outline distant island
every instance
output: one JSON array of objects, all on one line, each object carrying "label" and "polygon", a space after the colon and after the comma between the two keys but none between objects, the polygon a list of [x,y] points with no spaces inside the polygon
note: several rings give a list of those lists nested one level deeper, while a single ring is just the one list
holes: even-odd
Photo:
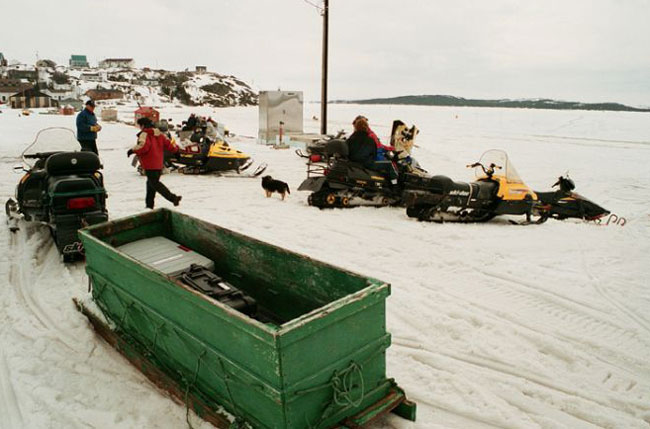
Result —
[{"label": "distant island", "polygon": [[441,106],[468,107],[495,107],[518,108],[562,110],[582,110],[615,111],[650,112],[650,108],[640,108],[632,107],[617,103],[587,103],[564,101],[560,101],[549,99],[524,99],[516,100],[504,99],[492,100],[470,99],[446,95],[410,95],[390,98],[380,98],[357,100],[340,100],[332,101],[332,103],[361,104],[385,104],[408,105]]}]

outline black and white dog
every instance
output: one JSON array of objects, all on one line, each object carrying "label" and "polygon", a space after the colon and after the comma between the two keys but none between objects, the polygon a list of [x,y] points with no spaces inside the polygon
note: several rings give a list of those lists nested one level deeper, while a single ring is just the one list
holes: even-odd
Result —
[{"label": "black and white dog", "polygon": [[262,187],[265,191],[267,198],[271,196],[274,191],[280,194],[284,201],[286,194],[290,194],[290,192],[288,184],[284,182],[279,180],[275,180],[269,175],[262,177]]}]

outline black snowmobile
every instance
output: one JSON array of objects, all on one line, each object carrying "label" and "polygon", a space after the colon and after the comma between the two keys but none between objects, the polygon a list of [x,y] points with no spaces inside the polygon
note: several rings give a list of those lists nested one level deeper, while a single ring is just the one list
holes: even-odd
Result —
[{"label": "black snowmobile", "polygon": [[[308,198],[308,204],[321,208],[398,205],[402,203],[402,192],[412,177],[426,174],[409,155],[414,139],[418,132],[414,125],[410,130],[400,121],[394,121],[392,141],[397,152],[386,154],[388,160],[375,163],[386,168],[381,171],[367,168],[360,164],[349,160],[348,144],[345,140],[333,138],[314,146],[317,151],[310,151],[309,160],[307,164],[307,176],[298,189],[313,192]],[[397,183],[392,183],[386,171],[392,168],[397,169]],[[403,145],[409,142],[408,148]]]},{"label": "black snowmobile", "polygon": [[589,221],[597,221],[611,213],[602,207],[577,193],[573,192],[575,185],[574,181],[567,176],[560,176],[553,186],[559,188],[555,191],[545,192],[537,192],[541,208],[546,216],[552,218],[560,220],[571,218],[577,218]]},{"label": "black snowmobile", "polygon": [[14,232],[18,230],[21,216],[25,221],[42,222],[48,225],[58,249],[67,263],[83,256],[83,247],[77,236],[77,230],[85,226],[108,220],[106,205],[106,194],[103,183],[103,176],[99,171],[102,167],[98,156],[92,152],[81,152],[73,131],[65,128],[45,128],[38,133],[33,143],[22,152],[24,166],[14,168],[25,173],[16,188],[16,199],[9,199],[6,203],[6,211],[10,229]]},{"label": "black snowmobile", "polygon": [[348,160],[348,149],[347,142],[343,140],[331,140],[327,146],[326,153],[332,155],[326,157],[326,163],[308,161],[307,179],[303,181],[297,190],[313,192],[308,197],[308,204],[321,208],[352,207],[367,205],[372,206],[383,206],[399,203],[401,199],[401,191],[398,186],[391,186],[390,180],[380,172],[365,168],[360,164]]},{"label": "black snowmobile", "polygon": [[557,192],[536,193],[523,182],[505,152],[500,150],[491,150],[484,153],[479,161],[467,166],[476,169],[477,181],[469,183],[456,182],[445,176],[422,177],[417,180],[411,180],[409,189],[404,192],[404,201],[407,207],[407,215],[422,221],[445,222],[480,222],[487,221],[499,215],[526,215],[526,223],[531,223],[536,216],[535,223],[542,223],[551,217],[561,219],[572,217],[587,220],[596,220],[610,213],[606,209],[570,191],[575,187],[570,179],[561,177],[556,184],[561,187]]},{"label": "black snowmobile", "polygon": [[339,130],[336,135],[329,135],[324,138],[318,140],[307,144],[305,148],[307,153],[303,153],[301,149],[296,149],[295,153],[299,156],[303,158],[309,159],[311,163],[325,162],[334,155],[331,151],[336,145],[330,147],[329,143],[333,140],[345,140],[345,130]]}]

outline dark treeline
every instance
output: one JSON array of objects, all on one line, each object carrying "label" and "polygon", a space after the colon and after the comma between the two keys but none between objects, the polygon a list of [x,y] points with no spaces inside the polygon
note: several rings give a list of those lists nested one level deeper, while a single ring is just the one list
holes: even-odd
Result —
[{"label": "dark treeline", "polygon": [[388,104],[409,105],[475,107],[496,107],[519,108],[566,110],[584,110],[617,111],[650,112],[650,109],[636,108],[617,103],[610,102],[604,103],[587,103],[553,100],[549,99],[497,100],[466,99],[461,97],[457,97],[444,95],[412,95],[410,96],[404,96],[388,98],[381,98],[358,100],[341,100],[333,101],[333,103],[368,104]]}]

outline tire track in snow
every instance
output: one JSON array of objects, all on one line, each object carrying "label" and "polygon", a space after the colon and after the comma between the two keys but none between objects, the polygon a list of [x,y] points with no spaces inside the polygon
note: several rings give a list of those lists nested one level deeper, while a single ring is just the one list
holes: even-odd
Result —
[{"label": "tire track in snow", "polygon": [[[611,410],[628,410],[626,415],[636,419],[636,411],[642,412],[646,406],[637,400],[632,400],[628,393],[637,386],[636,380],[650,375],[645,362],[630,362],[625,356],[621,362],[620,351],[613,350],[609,356],[618,362],[612,362],[603,356],[603,349],[596,347],[586,350],[587,355],[579,355],[579,359],[595,359],[606,366],[597,370],[608,371],[616,375],[617,382],[627,384],[626,392],[611,387],[601,396],[603,385],[593,381],[584,393],[580,393],[565,382],[551,374],[545,376],[522,369],[517,363],[503,361],[497,357],[494,359],[461,353],[440,352],[439,345],[423,342],[412,337],[403,337],[393,336],[393,345],[413,350],[415,354],[420,353],[440,354],[449,358],[529,381],[565,395],[572,395],[582,400],[595,402]],[[534,344],[543,346],[545,342],[540,338],[550,338],[554,350],[571,350],[575,345],[575,339],[566,338],[560,333],[546,331],[534,324],[518,324],[517,318],[505,312],[486,307],[462,297],[461,298],[472,306],[467,312],[490,324],[501,322],[518,330],[522,337]],[[414,332],[421,332],[424,328],[413,323],[410,316],[397,314],[392,316],[398,318],[405,325],[412,326]],[[445,364],[434,365],[423,356],[419,358],[410,353],[411,357],[439,371],[451,371]],[[592,417],[585,419],[584,407],[579,407],[578,414],[569,413],[579,420],[590,422]],[[559,413],[557,404],[539,399],[537,400],[555,413]],[[524,393],[524,384],[518,383],[514,385]],[[421,288],[427,289],[425,285],[415,284]],[[437,291],[445,295],[451,295],[445,291]],[[623,367],[624,362],[630,367]],[[561,343],[553,346],[556,341]],[[600,397],[605,396],[605,402]]]},{"label": "tire track in snow", "polygon": [[10,251],[10,262],[9,283],[12,285],[18,299],[41,326],[43,328],[48,329],[48,325],[38,306],[34,303],[31,296],[27,293],[25,284],[30,281],[30,274],[32,271],[32,258],[26,261],[25,258],[29,250],[28,242],[34,234],[37,225],[29,224],[22,222],[18,231],[14,233],[14,246]]},{"label": "tire track in snow", "polygon": [[[499,321],[511,326],[516,326],[532,333],[561,342],[563,346],[569,349],[576,347],[576,341],[585,346],[591,357],[604,364],[626,373],[630,377],[637,377],[650,376],[650,371],[645,362],[638,359],[636,354],[630,354],[627,350],[609,347],[604,348],[602,344],[585,342],[581,336],[567,335],[563,329],[550,328],[531,317],[521,317],[517,314],[487,305],[481,300],[472,295],[463,296],[444,290],[436,291],[456,300],[460,299],[473,307],[473,312],[478,311],[482,312],[482,318],[488,318],[494,321]],[[521,333],[531,342],[538,343],[540,339]],[[625,367],[621,362],[622,356],[624,363],[634,365],[630,368]],[[428,290],[427,285],[413,284],[423,289]],[[411,324],[409,320],[401,318],[407,324]],[[535,320],[534,324],[528,321]],[[611,359],[617,360],[617,362],[612,361]],[[607,357],[603,356],[606,352]]]},{"label": "tire track in snow", "polygon": [[[492,381],[506,381],[501,375],[506,375],[512,379],[519,380],[529,383],[572,397],[578,398],[612,411],[625,413],[627,411],[631,417],[638,417],[629,411],[620,408],[616,408],[613,404],[609,402],[567,385],[563,383],[552,380],[525,370],[509,366],[507,364],[479,357],[475,355],[471,356],[463,354],[429,350],[418,347],[407,342],[393,341],[393,344],[399,347],[411,349],[410,356],[418,362],[426,366],[431,366],[436,369],[439,369],[428,361],[433,356],[437,356],[460,363],[463,366],[468,366],[482,372],[499,373],[499,377]],[[545,403],[543,404],[555,409],[552,404]],[[492,378],[487,373],[485,377]],[[450,371],[447,366],[445,371]],[[521,386],[517,382],[516,386]],[[590,421],[583,418],[581,420]],[[641,406],[644,404],[637,404]]]},{"label": "tire track in snow", "polygon": [[[468,299],[498,311],[515,308],[519,311],[513,315],[527,318],[552,328],[566,337],[579,342],[584,342],[600,346],[614,346],[618,349],[646,350],[646,354],[650,354],[650,343],[637,335],[637,333],[603,317],[604,315],[586,307],[580,308],[572,304],[529,292],[521,289],[515,289],[506,285],[493,282],[486,282],[479,290],[472,288],[471,292],[464,293],[460,290],[464,285],[458,286],[452,291],[446,291],[456,298]],[[502,282],[513,282],[510,278]]]},{"label": "tire track in snow", "polygon": [[[51,239],[43,237],[46,229],[43,225],[28,224],[23,222],[20,230],[16,232],[14,247],[10,251],[9,265],[10,263],[9,282],[12,285],[18,299],[43,329],[43,331],[51,333],[55,339],[69,349],[76,349],[70,345],[75,343],[74,339],[68,337],[63,330],[49,315],[42,307],[38,300],[34,295],[33,288],[39,286],[44,278],[48,276],[53,265],[60,264],[58,252],[53,256],[54,245]],[[31,243],[34,239],[44,243],[34,249]]]},{"label": "tire track in snow", "polygon": [[8,429],[23,428],[23,419],[17,396],[10,377],[10,370],[4,354],[0,352],[0,392],[2,395],[0,402],[0,414],[2,421],[0,423],[0,427],[5,427]]},{"label": "tire track in snow", "polygon": [[646,334],[650,334],[650,322],[647,321],[613,297],[602,287],[600,278],[592,273],[587,263],[584,252],[581,252],[581,260],[584,271],[590,280],[598,294],[614,307],[627,318],[631,320],[643,330]]},{"label": "tire track in snow", "polygon": [[544,288],[542,285],[510,275],[496,272],[476,267],[471,267],[475,270],[489,277],[502,281],[508,282],[513,285],[521,288],[531,294],[560,302],[561,302],[565,305],[572,305],[585,308],[605,314],[602,310],[577,300]]}]

